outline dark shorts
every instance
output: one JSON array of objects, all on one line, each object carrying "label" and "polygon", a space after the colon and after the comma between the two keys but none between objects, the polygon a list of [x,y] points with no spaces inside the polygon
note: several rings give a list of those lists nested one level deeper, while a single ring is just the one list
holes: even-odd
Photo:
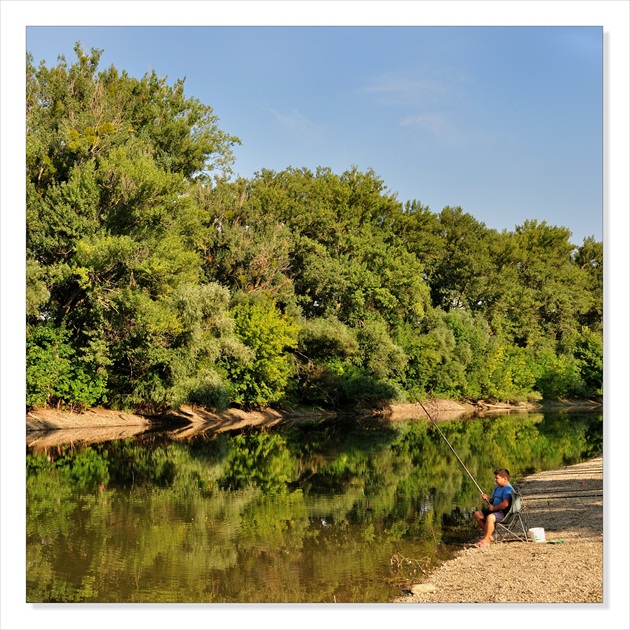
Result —
[{"label": "dark shorts", "polygon": [[484,508],[483,507],[482,512],[485,518],[486,517],[490,514],[494,514],[496,521],[496,522],[500,522],[505,519],[505,515],[504,513],[499,511],[495,512],[490,512],[489,508]]}]

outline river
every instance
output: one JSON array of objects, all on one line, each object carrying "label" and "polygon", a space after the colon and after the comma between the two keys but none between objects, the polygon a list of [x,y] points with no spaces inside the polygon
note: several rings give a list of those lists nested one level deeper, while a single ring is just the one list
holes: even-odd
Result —
[{"label": "river", "polygon": [[[344,418],[269,429],[251,429],[174,441],[164,433],[150,430],[135,437],[96,444],[71,443],[44,449],[27,448],[27,602],[390,602],[436,564],[448,558],[477,534],[471,513],[481,504],[478,491],[442,438],[428,422],[420,420],[385,422],[372,418]],[[441,423],[440,428],[480,486],[491,493],[495,467],[508,467],[515,485],[525,475],[583,461],[603,452],[602,412],[505,414],[482,418],[471,416]]]}]

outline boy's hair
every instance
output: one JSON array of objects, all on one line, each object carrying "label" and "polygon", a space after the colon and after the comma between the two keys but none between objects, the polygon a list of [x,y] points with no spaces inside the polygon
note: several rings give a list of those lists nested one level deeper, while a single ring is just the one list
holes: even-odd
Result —
[{"label": "boy's hair", "polygon": [[494,474],[508,479],[510,478],[510,474],[508,470],[504,468],[499,468],[494,471]]}]

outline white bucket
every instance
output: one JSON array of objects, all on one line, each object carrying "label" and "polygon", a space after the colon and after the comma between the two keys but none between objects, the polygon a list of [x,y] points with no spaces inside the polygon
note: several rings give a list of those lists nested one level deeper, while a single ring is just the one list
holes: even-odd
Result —
[{"label": "white bucket", "polygon": [[532,528],[528,530],[529,536],[532,542],[539,543],[547,542],[546,541],[544,528]]}]

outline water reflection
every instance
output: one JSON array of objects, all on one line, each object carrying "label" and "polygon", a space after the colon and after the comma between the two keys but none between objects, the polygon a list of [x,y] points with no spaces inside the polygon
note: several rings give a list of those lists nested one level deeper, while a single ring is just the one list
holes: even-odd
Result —
[{"label": "water reflection", "polygon": [[[476,532],[469,517],[479,503],[478,491],[441,438],[427,422],[413,421],[381,424],[373,420],[350,420],[216,435],[175,443],[155,434],[78,448],[68,445],[27,454],[27,600],[31,602],[388,602],[432,565],[449,556],[456,544],[470,540]],[[492,489],[495,466],[509,467],[517,484],[523,474],[578,462],[602,452],[602,416],[591,414],[527,414],[449,421],[440,427],[482,488]]]}]

